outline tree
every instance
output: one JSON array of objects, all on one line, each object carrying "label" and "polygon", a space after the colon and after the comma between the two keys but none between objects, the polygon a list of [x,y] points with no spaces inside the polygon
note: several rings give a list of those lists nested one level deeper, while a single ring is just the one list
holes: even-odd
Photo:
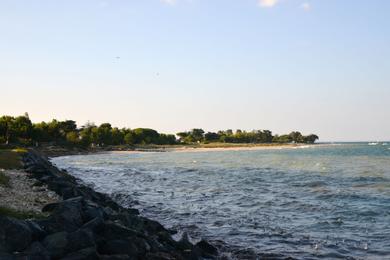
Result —
[{"label": "tree", "polygon": [[126,134],[125,134],[124,138],[124,142],[129,145],[131,145],[135,144],[136,140],[135,134],[131,131],[129,132]]},{"label": "tree", "polygon": [[78,133],[79,132],[73,131],[66,133],[66,138],[67,142],[73,145],[75,145],[79,144],[81,140],[80,141],[80,137]]},{"label": "tree", "polygon": [[205,141],[209,142],[214,141],[218,141],[220,137],[220,135],[216,133],[212,132],[207,132],[204,136]]},{"label": "tree", "polygon": [[181,142],[185,142],[186,138],[189,136],[189,132],[180,132],[176,134],[179,138],[179,139]]},{"label": "tree", "polygon": [[306,136],[303,138],[305,143],[307,143],[311,144],[316,143],[314,142],[320,138],[316,135],[314,134],[312,134],[307,136]]},{"label": "tree", "polygon": [[297,131],[294,131],[289,134],[293,142],[298,143],[302,143],[303,141],[303,137],[301,133]]},{"label": "tree", "polygon": [[202,129],[195,128],[191,130],[190,135],[190,136],[192,140],[190,141],[195,142],[199,142],[203,141],[204,137],[204,133],[205,133],[203,129]]},{"label": "tree", "polygon": [[2,138],[6,144],[9,144],[10,140],[13,135],[12,130],[12,126],[14,119],[14,117],[8,116],[2,116],[0,119],[0,134],[2,137]]}]

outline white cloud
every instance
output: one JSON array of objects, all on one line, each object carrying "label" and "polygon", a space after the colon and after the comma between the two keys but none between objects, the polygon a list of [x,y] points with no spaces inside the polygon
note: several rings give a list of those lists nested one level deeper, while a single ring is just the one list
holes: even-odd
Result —
[{"label": "white cloud", "polygon": [[306,2],[302,4],[301,7],[304,11],[310,11],[311,7],[311,5],[307,2]]},{"label": "white cloud", "polygon": [[278,2],[280,0],[259,0],[258,3],[261,7],[264,7],[269,8],[275,6]]},{"label": "white cloud", "polygon": [[166,4],[173,5],[175,5],[177,2],[177,0],[162,0],[160,1]]}]

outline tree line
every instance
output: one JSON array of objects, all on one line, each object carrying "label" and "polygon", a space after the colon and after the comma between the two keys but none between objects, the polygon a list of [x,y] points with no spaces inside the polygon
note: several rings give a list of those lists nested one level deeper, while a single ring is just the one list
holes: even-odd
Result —
[{"label": "tree line", "polygon": [[192,143],[196,142],[201,143],[205,142],[208,143],[213,142],[236,143],[307,143],[309,144],[316,143],[314,142],[320,138],[314,134],[306,135],[306,136],[297,131],[291,132],[290,134],[280,135],[273,135],[271,131],[267,130],[255,130],[247,132],[239,129],[234,132],[230,130],[214,132],[206,132],[202,129],[193,129],[190,131],[177,133],[180,142],[188,143]]},{"label": "tree line", "polygon": [[173,135],[159,133],[155,130],[147,128],[139,128],[133,129],[112,127],[110,123],[104,123],[98,126],[93,123],[88,123],[78,129],[75,121],[71,120],[59,121],[55,119],[49,122],[32,123],[27,113],[25,115],[16,117],[8,116],[4,116],[0,117],[0,143],[8,144],[13,143],[28,145],[38,145],[42,143],[50,143],[58,145],[64,145],[81,146],[85,147],[94,146],[147,144],[176,144],[176,137]]},{"label": "tree line", "polygon": [[65,145],[85,147],[97,146],[151,144],[163,145],[201,143],[219,142],[230,143],[313,143],[318,140],[318,136],[313,134],[305,136],[299,132],[295,132],[285,135],[272,135],[272,132],[268,130],[254,130],[249,132],[240,130],[234,132],[230,130],[214,132],[206,132],[202,129],[196,128],[186,132],[177,133],[176,135],[159,133],[155,130],[148,128],[139,128],[133,129],[112,127],[111,123],[103,123],[98,126],[93,123],[88,123],[78,128],[74,120],[59,121],[55,119],[49,122],[32,123],[27,113],[24,115],[15,117],[11,116],[4,116],[0,117],[0,143],[7,144],[38,145],[45,143],[50,143],[54,145]]}]

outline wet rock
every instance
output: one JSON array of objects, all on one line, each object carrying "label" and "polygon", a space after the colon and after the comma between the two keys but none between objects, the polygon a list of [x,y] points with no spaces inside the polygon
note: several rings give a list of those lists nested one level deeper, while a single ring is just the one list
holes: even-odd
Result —
[{"label": "wet rock", "polygon": [[90,248],[85,248],[67,255],[63,258],[61,259],[64,260],[90,260],[99,259],[99,257],[98,255],[95,247],[88,247]]},{"label": "wet rock", "polygon": [[59,205],[54,209],[51,218],[57,225],[59,230],[63,230],[68,232],[72,232],[77,230],[83,225],[82,212],[82,208],[83,198],[79,197],[67,200],[57,204]]},{"label": "wet rock", "polygon": [[30,229],[32,233],[32,240],[34,241],[43,239],[47,234],[41,227],[39,224],[31,220],[27,220],[26,223]]},{"label": "wet rock", "polygon": [[69,244],[68,237],[68,233],[66,232],[60,232],[47,236],[43,241],[43,245],[49,253],[50,256],[54,258],[59,258],[64,256],[67,252],[68,242]]},{"label": "wet rock", "polygon": [[140,233],[136,231],[126,227],[118,223],[108,221],[103,224],[103,229],[102,234],[106,239],[111,240],[123,238],[134,237],[141,235]]},{"label": "wet rock", "polygon": [[104,219],[107,218],[107,215],[104,209],[103,209],[96,204],[90,201],[86,201],[85,205],[84,216],[85,221],[89,221],[93,219],[98,218]]},{"label": "wet rock", "polygon": [[38,259],[46,260],[50,259],[50,255],[48,251],[46,249],[41,243],[36,241],[37,242],[33,242],[29,247],[29,248],[24,251],[23,254],[26,258],[29,257],[35,257]]},{"label": "wet rock", "polygon": [[200,251],[202,256],[205,257],[209,257],[216,256],[218,255],[218,251],[216,247],[213,246],[206,241],[204,240],[202,240],[195,245],[199,250]]},{"label": "wet rock", "polygon": [[102,260],[130,260],[135,259],[127,255],[99,255],[99,259]]},{"label": "wet rock", "polygon": [[139,253],[138,249],[134,244],[127,240],[122,240],[116,239],[118,240],[110,240],[105,243],[99,247],[99,253],[103,254],[104,255],[125,255],[130,256],[134,258],[136,258]]},{"label": "wet rock", "polygon": [[15,257],[11,254],[10,254],[3,252],[0,251],[0,259],[3,260],[15,260]]},{"label": "wet rock", "polygon": [[92,231],[85,229],[80,229],[75,232],[69,233],[68,237],[67,238],[69,242],[67,248],[68,251],[74,252],[82,249],[85,248],[95,247],[95,243],[94,236],[92,232]]},{"label": "wet rock", "polygon": [[4,251],[9,253],[16,251],[22,251],[29,246],[32,241],[32,232],[28,225],[25,221],[13,219],[8,217],[0,216],[0,247],[4,253]]}]

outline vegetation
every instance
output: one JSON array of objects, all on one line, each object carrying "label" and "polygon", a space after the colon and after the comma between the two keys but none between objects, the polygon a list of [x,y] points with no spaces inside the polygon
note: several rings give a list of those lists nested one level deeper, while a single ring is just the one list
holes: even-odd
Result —
[{"label": "vegetation", "polygon": [[271,131],[267,130],[254,130],[249,132],[240,130],[236,130],[236,133],[231,130],[213,132],[209,132],[205,133],[202,129],[194,129],[188,132],[182,132],[177,134],[179,137],[181,142],[186,143],[194,143],[192,142],[205,143],[217,142],[228,143],[236,143],[240,144],[245,143],[249,144],[252,143],[265,143],[263,144],[272,143],[307,143],[311,144],[318,140],[318,136],[313,134],[306,136],[303,135],[299,132],[293,132],[287,135],[283,135],[279,136],[277,135],[273,136]]},{"label": "vegetation", "polygon": [[0,215],[24,220],[25,219],[41,219],[47,217],[47,215],[43,213],[39,213],[30,211],[23,211],[17,210],[7,207],[0,206]]},{"label": "vegetation", "polygon": [[0,168],[3,169],[19,169],[22,167],[21,160],[20,152],[7,149],[5,150],[0,150]]},{"label": "vegetation", "polygon": [[55,119],[49,122],[32,123],[27,113],[25,115],[16,117],[8,116],[4,116],[0,117],[0,143],[6,144],[33,145],[38,146],[43,143],[48,143],[54,145],[58,145],[82,147],[101,147],[115,145],[165,145],[203,143],[235,143],[239,144],[262,143],[314,143],[319,137],[315,135],[304,136],[299,132],[293,132],[287,135],[272,135],[272,132],[268,130],[254,130],[249,132],[240,130],[234,132],[230,130],[214,132],[206,132],[202,129],[196,128],[190,131],[177,133],[178,139],[173,134],[163,134],[148,128],[138,128],[134,129],[113,127],[108,123],[104,123],[98,126],[89,122],[82,127],[78,128],[75,121],[71,120],[59,121]]},{"label": "vegetation", "polygon": [[120,129],[112,126],[108,123],[104,123],[98,126],[92,123],[88,123],[80,128],[78,128],[75,121],[71,120],[59,121],[55,119],[49,122],[32,123],[27,113],[25,115],[16,117],[6,116],[0,117],[0,143],[8,144],[31,145],[39,146],[42,143],[49,143],[55,145],[64,145],[84,147],[95,146],[121,145],[150,144],[159,144],[163,145],[176,143],[176,137],[173,135],[161,134],[152,129],[144,128],[131,129],[125,128]]},{"label": "vegetation", "polygon": [[10,187],[10,179],[7,175],[6,176],[4,172],[0,172],[0,186]]}]

